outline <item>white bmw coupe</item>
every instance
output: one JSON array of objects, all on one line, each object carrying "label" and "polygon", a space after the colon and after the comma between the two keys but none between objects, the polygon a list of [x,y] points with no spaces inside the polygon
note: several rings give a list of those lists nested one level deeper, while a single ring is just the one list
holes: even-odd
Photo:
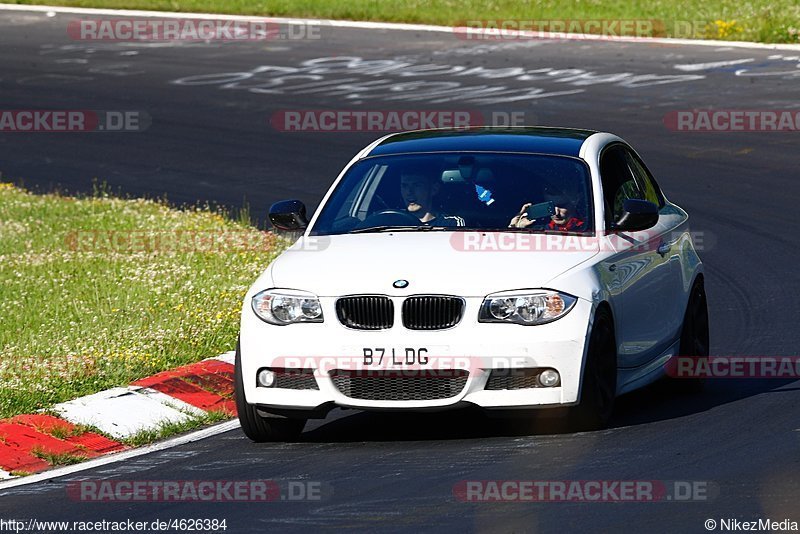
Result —
[{"label": "white bmw coupe", "polygon": [[709,346],[708,317],[702,265],[688,229],[686,211],[668,201],[638,154],[618,136],[586,130],[547,128],[481,128],[406,132],[380,138],[356,155],[334,182],[309,222],[302,202],[291,200],[273,204],[268,217],[278,231],[303,235],[265,270],[245,296],[236,356],[236,401],[242,429],[254,442],[297,439],[308,418],[323,418],[334,407],[379,411],[431,411],[471,406],[502,413],[559,408],[576,429],[603,428],[610,418],[615,397],[662,378],[668,362],[678,355],[705,358]]}]

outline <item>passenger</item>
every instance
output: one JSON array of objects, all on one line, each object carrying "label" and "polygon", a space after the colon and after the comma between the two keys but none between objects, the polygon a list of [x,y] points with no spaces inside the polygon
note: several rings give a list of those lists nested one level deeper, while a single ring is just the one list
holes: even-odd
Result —
[{"label": "passenger", "polygon": [[528,210],[532,205],[532,203],[527,203],[522,206],[517,215],[512,218],[508,227],[519,228],[527,228],[536,225],[535,229],[553,230],[567,232],[581,232],[586,230],[586,224],[584,220],[575,216],[573,207],[574,202],[565,195],[561,194],[546,196],[546,201],[552,202],[554,207],[553,212],[549,219],[528,219]]},{"label": "passenger", "polygon": [[440,188],[440,184],[436,177],[430,173],[415,171],[401,173],[400,180],[401,197],[407,211],[418,218],[421,224],[433,226],[444,226],[448,227],[465,226],[465,220],[458,216],[439,214],[434,208],[434,199]]}]

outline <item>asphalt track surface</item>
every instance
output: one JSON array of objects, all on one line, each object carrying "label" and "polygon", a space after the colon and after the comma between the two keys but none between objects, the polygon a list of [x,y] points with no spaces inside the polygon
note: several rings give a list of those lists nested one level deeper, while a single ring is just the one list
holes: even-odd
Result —
[{"label": "asphalt track surface", "polygon": [[[494,43],[463,41],[449,34],[321,28],[320,40],[156,45],[75,42],[66,35],[67,15],[0,14],[0,92],[3,109],[146,110],[153,125],[140,133],[0,133],[0,167],[4,179],[22,180],[31,189],[90,190],[93,177],[126,194],[164,195],[175,203],[214,202],[237,208],[245,198],[261,217],[271,201],[299,197],[313,209],[340,168],[376,133],[283,133],[268,123],[275,111],[305,109],[435,109],[524,112],[529,123],[610,130],[631,142],[651,168],[669,198],[690,212],[693,232],[702,232],[714,355],[797,355],[799,311],[797,181],[800,165],[797,132],[695,133],[670,131],[662,119],[671,111],[693,109],[798,110],[800,59],[785,52],[693,46],[567,41]],[[705,518],[800,520],[800,392],[795,381],[719,379],[697,394],[679,394],[659,384],[620,398],[610,430],[561,435],[545,424],[531,435],[468,413],[408,416],[336,411],[323,421],[310,421],[300,443],[255,445],[238,431],[68,477],[0,492],[0,517],[81,520],[226,518],[229,532],[333,529],[477,531],[704,531]],[[68,499],[65,484],[77,480],[299,480],[320,482],[325,489],[322,501],[264,503],[85,503]],[[645,480],[709,482],[711,497],[706,501],[641,503],[462,503],[452,490],[461,480]],[[249,72],[262,65],[301,68],[302,62],[335,56],[488,69],[522,67],[533,79],[435,73],[413,77],[346,70],[321,76],[334,90],[290,89],[261,74],[235,86],[175,84],[198,76]],[[504,86],[507,99],[535,86],[545,93],[573,93],[506,101],[442,100],[449,91],[420,92],[423,84],[404,92],[336,85],[352,77],[352,83],[457,82],[462,86]],[[557,69],[576,69],[610,77],[589,79]],[[749,59],[738,65],[684,66]],[[455,87],[449,96],[470,94]],[[412,100],[390,100],[401,93]]]}]

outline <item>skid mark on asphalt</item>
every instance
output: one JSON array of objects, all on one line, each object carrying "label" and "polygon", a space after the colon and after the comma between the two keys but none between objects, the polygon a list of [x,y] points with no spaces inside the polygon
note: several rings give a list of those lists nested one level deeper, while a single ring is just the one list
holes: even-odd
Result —
[{"label": "skid mark on asphalt", "polygon": [[[549,66],[532,69],[521,67],[490,68],[396,59],[372,59],[353,56],[331,56],[302,61],[297,67],[274,65],[261,65],[246,71],[203,74],[175,79],[172,84],[186,86],[213,86],[227,90],[243,90],[258,94],[297,95],[324,93],[325,97],[350,100],[421,101],[438,104],[458,101],[479,104],[494,104],[535,100],[583,93],[591,86],[608,84],[628,88],[637,88],[696,81],[706,76],[698,74],[665,74],[620,72],[612,73],[600,73],[583,69]],[[558,84],[565,90],[549,91],[541,87],[530,87],[530,81],[541,85]],[[457,78],[463,78],[479,80],[491,80],[494,85],[461,83]],[[447,81],[425,79],[431,76],[449,76]],[[521,88],[505,84],[512,82],[527,84]]]},{"label": "skid mark on asphalt", "polygon": [[673,67],[679,70],[689,72],[694,72],[706,70],[710,70],[728,66],[749,63],[756,60],[753,58],[748,58],[744,59],[701,63],[683,64],[677,64]]},{"label": "skid mark on asphalt", "polygon": [[88,76],[71,75],[59,74],[42,74],[42,75],[20,78],[16,81],[19,85],[30,86],[50,87],[74,84],[74,83],[87,82],[91,81],[95,78]]}]

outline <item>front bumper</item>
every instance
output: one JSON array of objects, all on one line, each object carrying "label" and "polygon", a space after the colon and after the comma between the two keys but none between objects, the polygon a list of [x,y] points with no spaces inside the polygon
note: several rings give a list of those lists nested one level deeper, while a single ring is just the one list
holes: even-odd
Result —
[{"label": "front bumper", "polygon": [[[254,315],[247,302],[243,310],[240,341],[241,361],[245,397],[248,402],[265,410],[318,413],[335,406],[368,410],[439,410],[473,405],[488,409],[542,408],[575,404],[579,399],[583,365],[593,312],[592,303],[579,298],[571,311],[559,320],[544,325],[526,326],[512,324],[478,323],[477,317],[482,298],[467,298],[464,316],[458,325],[447,330],[431,331],[407,330],[400,320],[389,330],[365,331],[348,329],[339,322],[336,315],[334,298],[320,298],[325,322],[274,326],[263,322]],[[381,370],[410,373],[445,373],[449,371],[468,371],[466,382],[457,394],[443,398],[407,400],[352,398],[336,386],[331,376],[333,369],[346,371]],[[527,387],[523,389],[485,389],[492,370],[554,368],[560,375],[560,385],[553,387]],[[312,369],[318,389],[289,389],[277,387],[258,387],[256,377],[258,371],[264,368]],[[386,350],[381,365],[363,366],[364,349]],[[405,349],[426,349],[427,362],[407,364],[404,358]],[[393,348],[395,352],[394,364],[390,356]]]}]

